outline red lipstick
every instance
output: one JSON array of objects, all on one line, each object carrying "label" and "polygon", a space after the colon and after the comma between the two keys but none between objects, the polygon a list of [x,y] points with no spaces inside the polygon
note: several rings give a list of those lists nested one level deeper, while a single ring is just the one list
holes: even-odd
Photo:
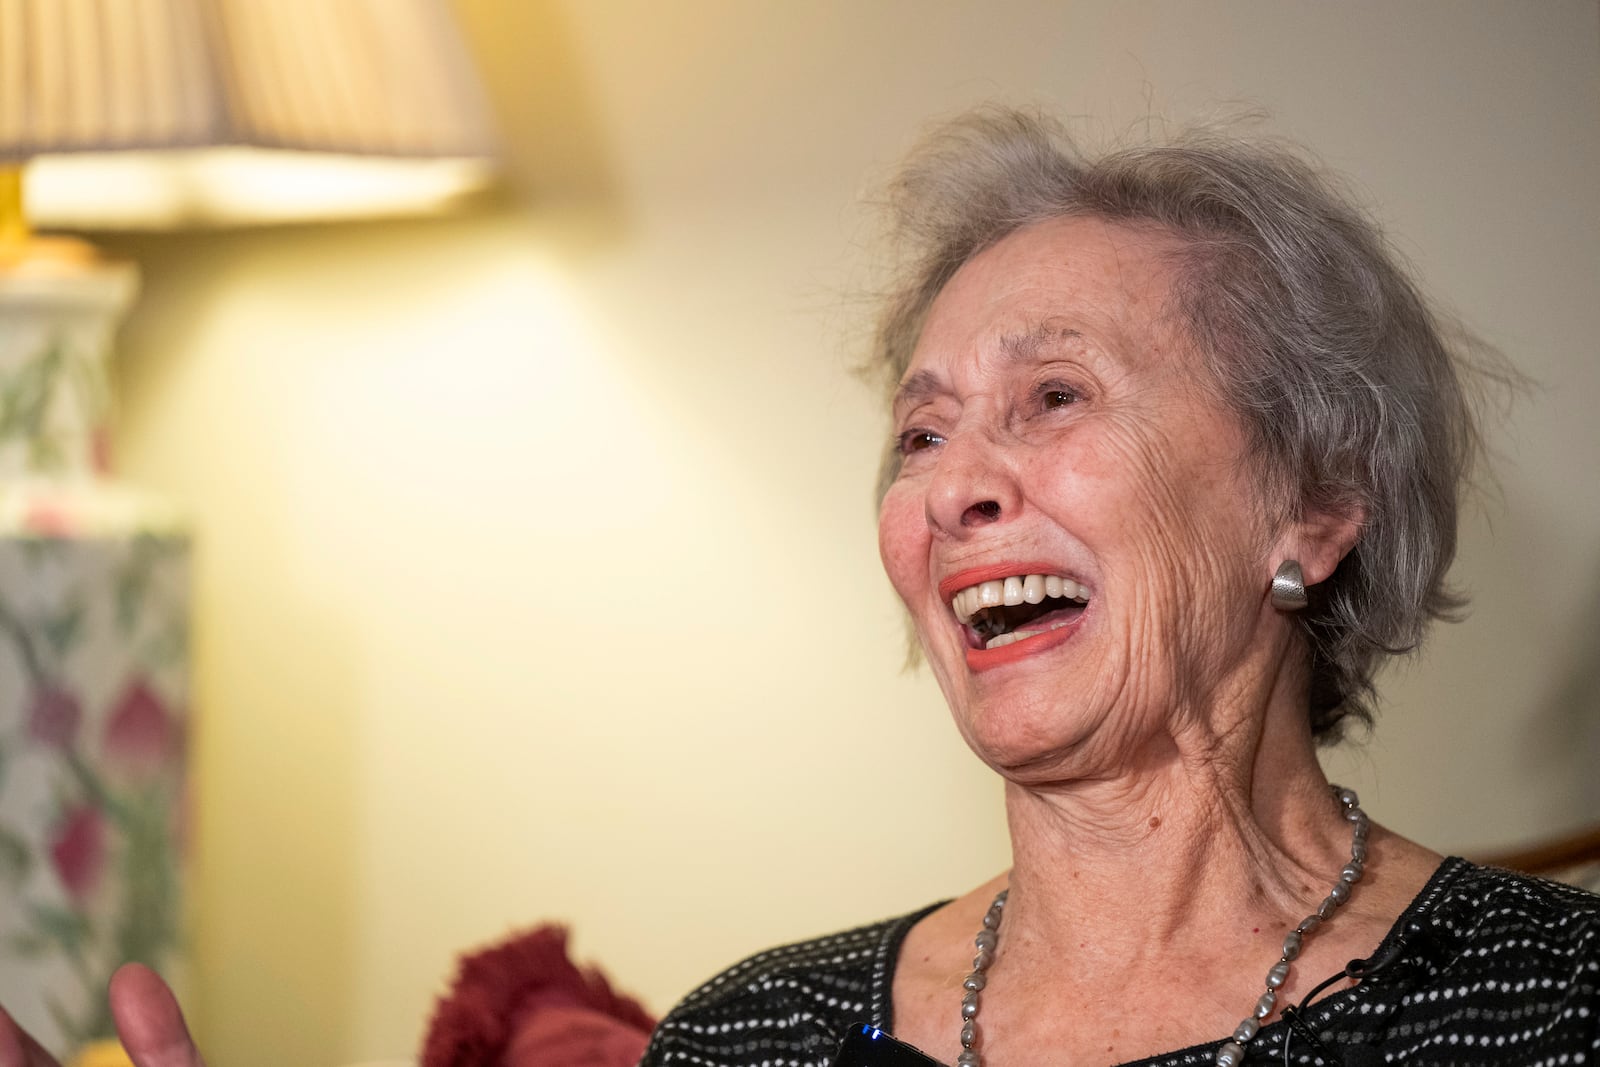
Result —
[{"label": "red lipstick", "polygon": [[943,601],[948,604],[956,592],[980,583],[1015,576],[1024,576],[1030,574],[1053,575],[1063,575],[1058,564],[1038,562],[1004,562],[961,571],[939,582],[938,591]]}]

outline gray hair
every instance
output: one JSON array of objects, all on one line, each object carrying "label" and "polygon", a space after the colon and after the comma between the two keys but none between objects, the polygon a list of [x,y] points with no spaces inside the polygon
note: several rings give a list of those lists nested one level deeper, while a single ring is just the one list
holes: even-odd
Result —
[{"label": "gray hair", "polygon": [[[1181,239],[1171,305],[1205,360],[1210,385],[1245,427],[1270,506],[1282,522],[1310,508],[1366,517],[1358,542],[1297,618],[1310,649],[1312,733],[1324,744],[1339,739],[1348,718],[1372,723],[1375,673],[1385,657],[1413,650],[1434,618],[1452,618],[1465,603],[1444,581],[1456,549],[1458,498],[1480,446],[1464,342],[1453,342],[1372,221],[1318,168],[1286,146],[1198,126],[1165,140],[1089,156],[1045,117],[1012,109],[984,108],[938,127],[910,154],[888,186],[889,236],[899,264],[880,314],[871,363],[891,389],[905,372],[932,301],[962,265],[1006,236],[1033,223],[1074,215],[1163,228]],[[898,459],[891,449],[880,475],[880,495],[895,475]]]}]

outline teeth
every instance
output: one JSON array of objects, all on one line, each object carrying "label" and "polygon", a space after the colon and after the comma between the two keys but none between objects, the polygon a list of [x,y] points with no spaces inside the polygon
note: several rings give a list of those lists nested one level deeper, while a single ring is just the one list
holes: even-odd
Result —
[{"label": "teeth", "polygon": [[1066,622],[1057,622],[1050,625],[1049,630],[1019,630],[996,636],[985,643],[984,648],[989,650],[1011,644],[1021,640],[1059,629],[1070,624]]},{"label": "teeth", "polygon": [[957,592],[952,599],[951,608],[964,625],[982,608],[1041,603],[1047,598],[1064,598],[1086,603],[1089,598],[1087,589],[1073,580],[1054,575],[1031,574],[1014,576],[980,583]]}]

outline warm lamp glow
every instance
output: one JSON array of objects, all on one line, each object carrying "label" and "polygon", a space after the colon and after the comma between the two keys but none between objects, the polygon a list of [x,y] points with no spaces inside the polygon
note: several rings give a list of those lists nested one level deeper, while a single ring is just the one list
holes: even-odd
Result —
[{"label": "warm lamp glow", "polygon": [[487,183],[491,167],[484,159],[411,159],[282,151],[238,147],[171,151],[85,153],[39,157],[30,164],[26,196],[26,216],[44,226],[65,224],[84,229],[154,229],[330,220],[424,212],[447,206]]}]

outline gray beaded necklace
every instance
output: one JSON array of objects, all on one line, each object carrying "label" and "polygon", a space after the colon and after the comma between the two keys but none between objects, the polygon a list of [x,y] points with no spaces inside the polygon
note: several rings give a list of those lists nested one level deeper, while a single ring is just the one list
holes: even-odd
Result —
[{"label": "gray beaded necklace", "polygon": [[[1276,1007],[1277,991],[1286,981],[1292,961],[1299,957],[1304,940],[1350,898],[1352,885],[1361,879],[1367,855],[1367,841],[1370,825],[1354,791],[1336,785],[1332,789],[1345,820],[1354,825],[1349,863],[1342,869],[1328,896],[1318,906],[1315,913],[1302,920],[1284,939],[1281,956],[1266,975],[1264,991],[1250,1016],[1244,1019],[1215,1055],[1215,1067],[1236,1067],[1243,1062],[1246,1047]],[[963,980],[961,1051],[957,1067],[981,1067],[981,1058],[977,1051],[979,996],[986,984],[986,972],[992,963],[998,943],[998,932],[1009,889],[1000,891],[986,913],[974,942],[977,950],[971,973]]]}]

